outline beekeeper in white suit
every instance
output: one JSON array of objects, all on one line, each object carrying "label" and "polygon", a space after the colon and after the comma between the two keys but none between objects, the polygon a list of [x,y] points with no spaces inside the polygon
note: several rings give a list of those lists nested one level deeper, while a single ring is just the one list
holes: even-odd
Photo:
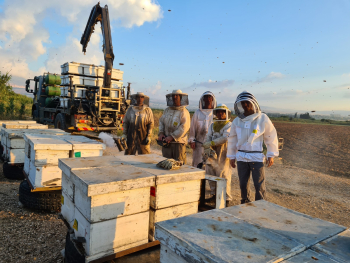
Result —
[{"label": "beekeeper in white suit", "polygon": [[[241,195],[241,204],[246,203],[251,201],[250,197],[249,188],[250,174],[252,174],[254,185],[256,191],[255,200],[266,199],[265,175],[264,162],[266,161],[267,168],[274,164],[274,157],[279,156],[278,145],[278,139],[276,130],[274,126],[267,115],[261,112],[257,100],[251,93],[245,91],[238,95],[234,106],[237,117],[232,123],[230,134],[228,140],[228,155],[232,167],[235,168],[237,163],[237,169],[240,183]],[[266,159],[263,153],[263,141],[267,148]]]},{"label": "beekeeper in white suit", "polygon": [[[189,142],[193,151],[193,157],[192,166],[197,167],[198,164],[202,162],[202,157],[204,149],[201,143],[205,142],[205,140],[208,130],[209,126],[213,123],[213,110],[216,106],[216,101],[215,97],[213,93],[208,91],[203,93],[199,101],[199,109],[197,109],[192,117],[190,130],[189,135]],[[194,140],[201,142],[200,144]]]},{"label": "beekeeper in white suit", "polygon": [[[217,156],[216,160],[211,158],[206,161],[206,174],[212,175],[223,178],[227,179],[226,194],[226,206],[228,206],[230,201],[232,201],[231,188],[231,183],[232,171],[229,158],[227,158],[227,145],[228,137],[230,133],[231,126],[231,122],[229,120],[230,116],[230,112],[228,108],[225,104],[219,104],[213,111],[213,115],[216,117],[213,123],[209,127],[205,142],[203,145],[205,152],[210,148],[215,151]],[[214,199],[215,189],[215,182],[210,182],[211,193]]]},{"label": "beekeeper in white suit", "polygon": [[188,94],[183,93],[181,90],[173,90],[173,92],[166,95],[167,107],[164,111],[163,114],[159,120],[159,129],[158,140],[162,141],[163,140],[170,145],[166,147],[162,146],[162,153],[163,157],[170,158],[186,163],[186,145],[188,141],[187,138],[187,133],[190,127],[190,115],[186,107],[189,103],[188,98]]}]

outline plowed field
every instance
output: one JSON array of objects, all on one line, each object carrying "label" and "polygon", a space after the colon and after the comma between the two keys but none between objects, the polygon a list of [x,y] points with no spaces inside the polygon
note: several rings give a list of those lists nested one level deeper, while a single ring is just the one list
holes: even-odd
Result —
[{"label": "plowed field", "polygon": [[280,154],[280,156],[284,162],[302,168],[319,172],[330,175],[350,178],[350,127],[346,126],[326,125],[308,124],[304,124],[281,122],[273,122],[278,132],[278,137],[284,138],[284,147]]}]

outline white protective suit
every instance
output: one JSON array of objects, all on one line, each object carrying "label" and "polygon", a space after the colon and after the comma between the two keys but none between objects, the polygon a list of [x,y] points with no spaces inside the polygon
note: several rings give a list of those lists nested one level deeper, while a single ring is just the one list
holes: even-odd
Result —
[{"label": "white protective suit", "polygon": [[[218,176],[227,180],[226,193],[226,197],[227,201],[232,201],[231,189],[231,185],[232,169],[230,164],[230,160],[227,156],[227,150],[228,142],[227,144],[228,137],[230,133],[231,127],[231,123],[228,119],[229,113],[228,108],[226,113],[227,117],[226,121],[220,121],[218,120],[211,124],[208,130],[208,133],[206,137],[206,142],[211,142],[212,146],[210,147],[217,153],[217,158],[218,159],[214,160],[210,158],[206,161],[206,173],[210,175]],[[210,182],[211,194],[215,194],[215,183]]]},{"label": "white protective suit", "polygon": [[[278,146],[278,139],[276,129],[267,115],[261,112],[256,100],[253,95],[247,92],[243,92],[239,95],[235,104],[235,108],[237,116],[232,123],[230,134],[228,140],[228,151],[227,156],[231,159],[236,159],[237,161],[250,162],[265,162],[265,157],[263,153],[263,141],[267,148],[267,157],[276,157],[279,155]],[[255,113],[246,117],[244,116],[239,102],[244,100],[249,101],[255,105]]]},{"label": "white protective suit", "polygon": [[[199,141],[204,143],[208,130],[209,126],[213,123],[213,110],[216,106],[216,101],[215,97],[213,93],[209,91],[203,93],[199,101],[199,107],[196,111],[192,117],[190,130],[189,133],[189,143],[191,143],[195,140]],[[200,143],[196,142],[195,148],[193,151],[193,157],[192,166],[196,168],[198,164],[202,162],[202,157],[204,149]],[[213,109],[203,109],[203,99],[205,95],[209,95],[213,97]]]}]

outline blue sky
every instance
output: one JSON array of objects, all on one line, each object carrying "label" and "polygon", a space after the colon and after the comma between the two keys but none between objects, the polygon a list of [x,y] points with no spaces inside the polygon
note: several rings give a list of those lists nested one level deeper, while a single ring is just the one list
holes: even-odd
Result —
[{"label": "blue sky", "polygon": [[[350,1],[160,1],[156,2],[149,0],[132,2],[127,0],[113,1],[100,2],[109,5],[113,30],[112,34],[115,57],[114,66],[124,71],[124,83],[132,82],[133,91],[143,91],[151,96],[152,101],[163,101],[167,92],[173,89],[181,89],[187,92],[191,101],[197,101],[202,93],[207,90],[213,91],[221,103],[233,103],[236,96],[243,90],[247,90],[255,94],[261,105],[283,109],[327,111],[337,110],[350,111],[350,28]],[[89,44],[85,57],[76,43],[80,38],[91,9],[95,2],[77,3],[75,13],[66,14],[65,10],[55,4],[37,0],[31,6],[29,1],[20,0],[8,1],[0,0],[0,36],[0,58],[0,71],[11,68],[14,86],[23,86],[24,80],[34,74],[41,74],[43,69],[59,73],[61,64],[69,61],[88,62],[103,65],[103,55],[100,47],[102,43],[100,32],[96,30],[95,43]],[[24,33],[25,37],[21,38],[21,31],[16,35],[17,27],[9,27],[10,15],[19,16],[26,5],[33,10],[33,25],[28,28],[26,32],[32,31],[32,35]],[[18,61],[25,64],[18,65],[14,58],[18,54]],[[28,53],[25,48],[31,40],[34,44],[28,47]],[[39,11],[35,6],[44,3]],[[17,22],[27,24],[30,19]],[[12,50],[6,43],[14,45]],[[27,15],[32,10],[25,10]],[[124,4],[118,7],[117,2]],[[119,67],[120,62],[125,64]]]}]

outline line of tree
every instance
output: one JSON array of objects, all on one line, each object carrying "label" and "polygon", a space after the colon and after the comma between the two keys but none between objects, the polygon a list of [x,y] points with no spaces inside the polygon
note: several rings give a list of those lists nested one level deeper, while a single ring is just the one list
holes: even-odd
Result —
[{"label": "line of tree", "polygon": [[30,115],[31,111],[31,107],[33,100],[25,95],[18,94],[14,92],[12,86],[10,85],[11,75],[8,73],[3,74],[0,70],[0,119],[24,119],[26,115]]}]

